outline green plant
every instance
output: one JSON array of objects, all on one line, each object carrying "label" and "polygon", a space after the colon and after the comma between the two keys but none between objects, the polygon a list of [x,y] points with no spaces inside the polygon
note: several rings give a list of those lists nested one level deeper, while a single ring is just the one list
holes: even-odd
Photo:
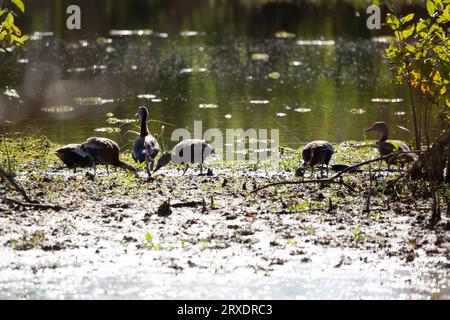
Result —
[{"label": "green plant", "polygon": [[155,243],[153,240],[153,236],[148,232],[146,232],[145,235],[146,245],[148,250],[161,250],[162,248],[162,243]]},{"label": "green plant", "polygon": [[408,86],[415,129],[415,140],[417,149],[421,149],[423,133],[425,133],[427,147],[430,147],[429,124],[433,106],[439,107],[442,119],[450,120],[450,100],[448,96],[450,79],[450,39],[447,30],[450,20],[450,0],[428,0],[426,5],[428,15],[425,19],[416,17],[413,12],[403,17],[388,13],[386,22],[394,32],[395,39],[386,50],[386,56],[390,63],[395,76],[394,81],[398,84],[404,84]]},{"label": "green plant", "polygon": [[359,226],[357,226],[352,233],[353,235],[354,240],[357,242],[363,241],[368,237],[366,233],[362,232],[361,227]]},{"label": "green plant", "polygon": [[25,35],[22,35],[22,31],[19,27],[15,25],[15,20],[14,16],[16,15],[15,11],[11,7],[18,9],[23,13],[25,12],[25,8],[24,4],[22,0],[4,0],[1,8],[0,9],[0,50],[10,46],[22,46],[29,37]]}]

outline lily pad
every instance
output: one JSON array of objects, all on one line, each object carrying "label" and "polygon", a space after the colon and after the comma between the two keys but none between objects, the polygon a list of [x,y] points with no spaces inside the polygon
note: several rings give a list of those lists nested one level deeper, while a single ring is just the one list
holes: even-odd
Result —
[{"label": "lily pad", "polygon": [[333,46],[335,45],[335,41],[333,40],[298,40],[297,43],[298,45],[303,46]]},{"label": "lily pad", "polygon": [[276,72],[273,72],[268,75],[268,76],[270,79],[277,80],[281,77],[280,73]]},{"label": "lily pad", "polygon": [[353,114],[362,114],[366,113],[366,110],[361,108],[357,109],[352,109],[350,112]]},{"label": "lily pad", "polygon": [[297,108],[293,111],[300,113],[308,113],[312,111],[310,108]]},{"label": "lily pad", "polygon": [[259,105],[266,105],[270,103],[270,101],[268,100],[252,100],[251,99],[250,104]]},{"label": "lily pad", "polygon": [[109,34],[112,36],[122,36],[120,37],[127,36],[149,36],[153,34],[153,31],[149,29],[143,29],[141,30],[110,30]]},{"label": "lily pad", "polygon": [[112,103],[115,101],[112,99],[104,99],[100,97],[77,97],[79,98],[74,98],[74,101],[77,105],[82,106],[98,106],[103,105],[108,103]]},{"label": "lily pad", "polygon": [[296,37],[296,34],[294,33],[292,33],[284,31],[280,31],[275,34],[275,36],[276,38],[281,39],[291,39]]},{"label": "lily pad", "polygon": [[200,104],[199,107],[201,109],[217,109],[218,107],[218,105],[216,104]]},{"label": "lily pad", "polygon": [[4,92],[3,94],[9,98],[20,99],[20,97],[15,89],[11,89],[7,88]]},{"label": "lily pad", "polygon": [[377,103],[400,103],[404,101],[404,99],[400,98],[395,98],[391,99],[387,98],[374,98],[370,100],[372,101],[370,102]]},{"label": "lily pad", "polygon": [[61,105],[59,106],[50,106],[41,108],[42,113],[43,112],[54,113],[66,113],[71,112],[75,109],[73,107],[65,105]]},{"label": "lily pad", "polygon": [[121,129],[116,127],[106,127],[104,128],[100,128],[94,129],[95,132],[110,133],[120,133],[121,131]]},{"label": "lily pad", "polygon": [[269,59],[269,55],[264,53],[253,53],[251,57],[253,61],[262,61],[267,62]]}]

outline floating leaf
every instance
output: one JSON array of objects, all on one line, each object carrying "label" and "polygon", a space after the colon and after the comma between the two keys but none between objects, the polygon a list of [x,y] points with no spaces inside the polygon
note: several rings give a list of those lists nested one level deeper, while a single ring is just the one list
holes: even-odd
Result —
[{"label": "floating leaf", "polygon": [[103,105],[108,103],[112,103],[115,101],[112,99],[103,99],[100,97],[77,97],[79,98],[74,98],[74,101],[77,105],[82,106],[96,106]]},{"label": "floating leaf", "polygon": [[280,78],[281,77],[280,73],[276,72],[273,72],[271,73],[267,76],[271,79],[276,80]]},{"label": "floating leaf", "polygon": [[284,31],[280,31],[275,34],[275,36],[276,38],[281,39],[288,39],[295,38],[296,36],[296,34]]},{"label": "floating leaf", "polygon": [[298,108],[294,110],[295,112],[302,113],[308,113],[312,111],[310,108]]},{"label": "floating leaf", "polygon": [[350,112],[354,114],[362,114],[366,113],[366,110],[365,110],[361,108],[357,109],[352,109]]},{"label": "floating leaf", "polygon": [[190,37],[203,36],[207,34],[205,32],[191,31],[182,31],[181,33],[180,31],[180,36],[185,37]]},{"label": "floating leaf", "polygon": [[270,101],[268,100],[252,100],[251,99],[250,104],[259,105],[265,105],[270,103]]},{"label": "floating leaf", "polygon": [[73,107],[65,105],[62,105],[58,106],[52,106],[40,108],[42,112],[55,113],[66,113],[71,112],[75,109]]},{"label": "floating leaf", "polygon": [[269,59],[269,55],[264,53],[253,53],[251,57],[253,59],[251,60],[258,61],[262,61],[267,62]]},{"label": "floating leaf", "polygon": [[301,46],[333,46],[335,45],[335,41],[331,40],[301,40],[297,41],[297,44]]},{"label": "floating leaf", "polygon": [[214,109],[218,108],[218,105],[214,104],[200,104],[199,107],[201,109]]},{"label": "floating leaf", "polygon": [[116,127],[106,127],[104,128],[100,128],[94,129],[95,132],[110,133],[120,133],[121,131],[121,129]]},{"label": "floating leaf", "polygon": [[4,92],[3,94],[8,97],[10,98],[19,99],[20,99],[20,97],[15,89],[11,89],[7,88]]},{"label": "floating leaf", "polygon": [[400,103],[404,101],[404,99],[400,98],[389,99],[387,98],[375,98],[371,99],[371,102],[376,103]]},{"label": "floating leaf", "polygon": [[149,36],[153,34],[153,31],[149,29],[144,29],[140,30],[110,30],[109,34],[112,36]]}]

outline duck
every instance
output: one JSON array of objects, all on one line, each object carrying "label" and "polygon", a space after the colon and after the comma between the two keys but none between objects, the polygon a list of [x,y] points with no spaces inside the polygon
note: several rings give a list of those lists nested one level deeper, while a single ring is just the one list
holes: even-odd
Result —
[{"label": "duck", "polygon": [[107,138],[95,137],[91,137],[79,147],[84,153],[88,154],[92,162],[92,166],[94,170],[94,175],[96,175],[96,165],[98,164],[105,165],[109,176],[109,165],[127,170],[132,172],[136,172],[135,168],[120,160],[120,149],[118,144],[114,141]]},{"label": "duck", "polygon": [[93,163],[91,157],[85,152],[81,148],[81,144],[68,144],[56,150],[55,154],[69,169],[73,169],[75,174],[78,167],[83,168],[88,167],[92,167]]},{"label": "duck", "polygon": [[302,157],[304,162],[303,165],[300,165],[295,174],[296,176],[300,177],[304,176],[305,172],[308,168],[311,168],[311,174],[315,173],[314,172],[314,167],[320,165],[321,167],[321,174],[324,165],[328,166],[327,167],[327,176],[329,172],[329,163],[332,157],[335,152],[335,149],[331,143],[327,141],[318,140],[308,143],[305,147],[302,152]]},{"label": "duck", "polygon": [[[377,147],[381,156],[384,157],[396,152],[410,152],[411,150],[409,146],[405,142],[398,140],[388,140],[389,133],[389,129],[387,123],[383,121],[379,121],[374,123],[370,128],[365,129],[365,132],[380,132],[382,135],[379,142],[377,143]],[[402,167],[406,164],[414,162],[417,159],[411,154],[403,154],[399,156],[394,156],[385,158],[385,161],[388,165],[389,170],[391,165],[398,165]]]},{"label": "duck", "polygon": [[148,113],[148,109],[145,107],[139,107],[136,116],[140,116],[141,120],[140,137],[134,142],[132,150],[132,157],[135,162],[141,163],[146,162],[146,170],[150,178],[155,164],[155,157],[159,154],[160,148],[158,142],[154,136],[150,134],[147,124]]},{"label": "duck", "polygon": [[185,164],[185,168],[182,175],[185,175],[189,167],[189,164],[200,163],[200,175],[203,175],[203,166],[204,162],[208,156],[215,153],[215,149],[209,144],[205,140],[197,139],[186,139],[177,144],[173,149],[171,153],[164,153],[159,159],[154,172],[157,171],[171,162],[177,165]]}]

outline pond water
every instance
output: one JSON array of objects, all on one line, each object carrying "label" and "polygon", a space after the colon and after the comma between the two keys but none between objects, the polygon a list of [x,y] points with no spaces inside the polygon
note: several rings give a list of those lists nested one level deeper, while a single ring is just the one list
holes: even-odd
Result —
[{"label": "pond water", "polygon": [[[363,129],[375,121],[386,120],[391,124],[393,137],[409,140],[412,135],[394,126],[399,125],[412,129],[411,113],[406,92],[390,83],[391,75],[388,64],[383,60],[383,51],[390,39],[365,28],[365,5],[320,3],[307,6],[303,0],[292,3],[264,1],[188,1],[173,1],[169,3],[158,1],[127,1],[126,7],[121,1],[81,1],[82,15],[82,31],[65,30],[65,1],[30,1],[27,16],[23,18],[24,30],[33,36],[24,50],[17,50],[11,55],[2,54],[0,62],[0,87],[9,86],[17,91],[24,103],[18,104],[16,99],[0,95],[0,117],[16,123],[26,134],[45,135],[59,143],[78,142],[94,135],[106,136],[118,140],[124,148],[135,137],[124,132],[137,129],[133,123],[123,124],[115,119],[133,119],[137,107],[144,105],[150,109],[150,119],[167,122],[163,138],[169,146],[171,132],[176,128],[193,129],[194,121],[202,121],[203,128],[280,129],[280,143],[291,146],[315,139],[325,139],[336,142],[352,139],[364,139]],[[161,122],[152,121],[149,127],[154,134],[161,132]],[[437,130],[441,124],[436,119],[432,129]]]}]

